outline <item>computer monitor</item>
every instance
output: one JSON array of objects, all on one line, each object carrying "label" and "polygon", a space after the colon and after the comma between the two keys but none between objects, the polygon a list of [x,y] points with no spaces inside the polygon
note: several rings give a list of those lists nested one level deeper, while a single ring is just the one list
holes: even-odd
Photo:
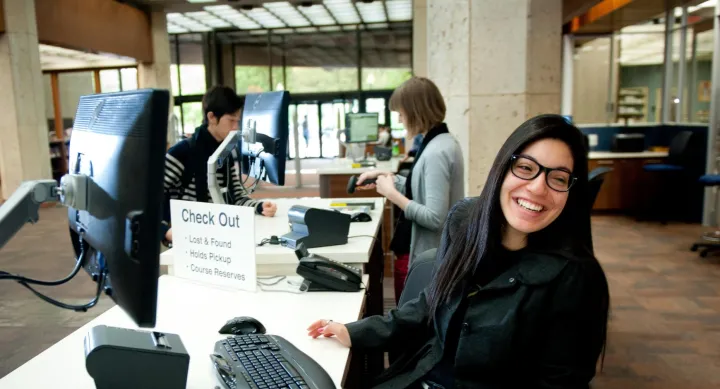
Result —
[{"label": "computer monitor", "polygon": [[141,327],[155,327],[158,288],[161,221],[163,202],[163,182],[169,107],[169,92],[165,90],[138,90],[125,92],[86,95],[80,98],[75,117],[69,151],[69,175],[87,175],[87,203],[84,211],[70,207],[68,213],[71,238],[78,259],[84,249],[84,268],[91,274],[107,273],[103,279],[105,292]]},{"label": "computer monitor", "polygon": [[258,135],[257,144],[241,147],[243,155],[242,168],[244,174],[281,186],[285,184],[285,172],[288,142],[288,113],[290,96],[288,91],[276,91],[270,92],[246,95],[242,117],[241,130],[244,132],[253,127]]},{"label": "computer monitor", "polygon": [[346,143],[360,143],[375,142],[378,140],[379,126],[379,113],[349,113],[346,120],[347,126],[347,136]]}]

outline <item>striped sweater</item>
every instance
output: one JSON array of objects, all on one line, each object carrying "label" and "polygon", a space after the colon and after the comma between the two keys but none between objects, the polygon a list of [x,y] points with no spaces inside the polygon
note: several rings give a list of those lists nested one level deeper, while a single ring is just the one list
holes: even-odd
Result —
[{"label": "striped sweater", "polygon": [[[188,139],[180,141],[168,150],[165,161],[164,187],[165,203],[162,232],[163,240],[167,230],[171,228],[170,209],[170,200],[198,201],[194,169],[191,161],[206,161],[218,147],[220,143],[211,137],[206,127],[202,126],[196,130],[194,146]],[[228,190],[225,196],[226,201],[242,206],[254,207],[259,215],[262,211],[262,201],[251,199],[241,184],[238,164],[232,158],[214,172],[219,186]],[[205,197],[208,202],[213,202],[208,190]],[[183,173],[187,174],[186,185],[183,185]],[[187,173],[184,169],[190,169]]]}]

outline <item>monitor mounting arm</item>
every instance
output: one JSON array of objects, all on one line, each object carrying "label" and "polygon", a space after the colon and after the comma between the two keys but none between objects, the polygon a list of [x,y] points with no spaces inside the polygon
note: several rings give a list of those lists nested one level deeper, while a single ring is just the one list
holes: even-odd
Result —
[{"label": "monitor mounting arm", "polygon": [[[212,174],[220,167],[222,167],[234,148],[236,148],[240,135],[237,131],[231,131],[216,150],[209,158],[207,162],[207,182],[212,201],[216,204],[224,204],[225,200],[223,196],[223,191],[218,184],[216,174]],[[226,177],[226,182],[230,183],[230,177]]]},{"label": "monitor mounting arm", "polygon": [[[208,187],[213,203],[218,204],[224,204],[225,200],[223,193],[228,188],[222,189],[218,183],[216,175],[211,173],[222,167],[232,152],[237,146],[238,142],[242,141],[242,147],[248,149],[242,153],[251,157],[258,157],[261,152],[268,153],[274,155],[282,150],[277,145],[277,140],[265,134],[256,132],[256,122],[249,119],[243,131],[231,131],[212,155],[208,158],[207,165],[207,179]],[[259,180],[262,175],[262,167],[258,175],[255,180]],[[230,177],[227,177],[227,182],[230,183]],[[241,185],[244,187],[241,179]]]},{"label": "monitor mounting arm", "polygon": [[[260,151],[274,155],[275,155],[279,152],[278,141],[275,139],[265,134],[256,132],[256,121],[252,119],[249,119],[245,128],[242,132],[242,140],[248,147],[248,152],[252,154],[253,151],[255,151],[258,155]],[[253,150],[253,148],[256,144],[260,144],[261,148],[260,150]]]},{"label": "monitor mounting arm", "polygon": [[36,223],[39,219],[39,209],[42,203],[58,201],[65,205],[81,209],[86,209],[87,201],[87,176],[74,174],[67,174],[61,180],[61,186],[54,180],[36,180],[23,182],[19,187],[0,208],[0,249],[27,223]]}]

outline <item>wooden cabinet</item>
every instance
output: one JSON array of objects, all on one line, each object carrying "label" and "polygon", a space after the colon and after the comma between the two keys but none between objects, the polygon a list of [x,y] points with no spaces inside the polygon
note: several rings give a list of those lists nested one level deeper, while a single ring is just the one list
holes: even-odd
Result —
[{"label": "wooden cabinet", "polygon": [[605,159],[589,159],[589,171],[599,167],[608,167],[614,169],[605,175],[604,181],[593,206],[593,210],[604,211],[612,211],[635,212],[640,210],[648,193],[652,193],[658,185],[653,179],[653,175],[645,173],[642,167],[646,164],[663,162],[663,158],[609,158]]}]

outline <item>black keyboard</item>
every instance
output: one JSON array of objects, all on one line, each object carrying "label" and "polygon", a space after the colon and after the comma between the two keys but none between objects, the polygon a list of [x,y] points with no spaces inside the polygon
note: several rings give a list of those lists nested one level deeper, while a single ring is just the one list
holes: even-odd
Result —
[{"label": "black keyboard", "polygon": [[211,357],[219,376],[227,389],[325,389],[336,388],[328,373],[315,361],[282,337],[275,335],[252,335],[231,336],[216,343],[214,353]]}]

